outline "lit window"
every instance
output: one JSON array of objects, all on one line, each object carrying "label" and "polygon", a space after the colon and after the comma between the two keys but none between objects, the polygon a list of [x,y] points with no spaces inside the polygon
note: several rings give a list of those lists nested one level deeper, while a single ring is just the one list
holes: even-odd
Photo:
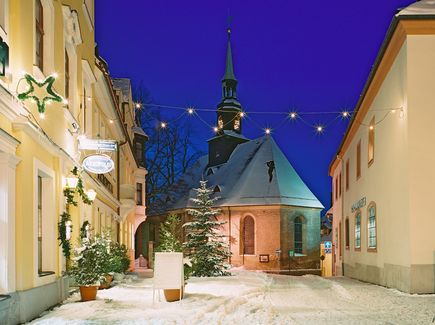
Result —
[{"label": "lit window", "polygon": [[246,254],[251,255],[255,254],[255,223],[253,217],[249,216],[248,216],[244,218],[242,227],[243,249],[243,254]]},{"label": "lit window", "polygon": [[357,162],[356,163],[356,177],[358,180],[361,176],[361,141],[359,141],[357,145],[357,149],[356,158]]},{"label": "lit window", "polygon": [[221,129],[224,127],[223,118],[220,116],[219,115],[218,122],[218,128]]},{"label": "lit window", "polygon": [[235,130],[239,130],[240,128],[240,119],[235,119],[234,124],[234,128]]},{"label": "lit window", "polygon": [[373,163],[374,159],[374,151],[375,131],[375,119],[374,116],[370,122],[368,138],[368,164],[369,166]]},{"label": "lit window", "polygon": [[303,252],[303,233],[302,220],[300,217],[296,217],[294,220],[294,251],[295,253],[302,254]]},{"label": "lit window", "polygon": [[355,249],[360,249],[361,245],[361,212],[357,212],[355,219]]},{"label": "lit window", "polygon": [[369,206],[368,211],[369,216],[368,217],[368,248],[371,249],[376,249],[377,247],[377,242],[376,221],[376,206],[373,204]]}]

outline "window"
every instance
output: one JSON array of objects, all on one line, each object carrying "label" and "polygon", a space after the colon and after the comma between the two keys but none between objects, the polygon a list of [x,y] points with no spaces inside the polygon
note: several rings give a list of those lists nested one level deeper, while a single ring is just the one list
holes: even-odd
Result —
[{"label": "window", "polygon": [[358,211],[355,218],[355,249],[358,250],[361,248],[361,213],[362,212]]},{"label": "window", "polygon": [[356,158],[357,162],[356,163],[356,177],[358,180],[361,176],[361,140],[360,140],[357,145],[357,149]]},{"label": "window", "polygon": [[86,124],[87,106],[87,97],[86,88],[83,88],[83,125],[82,125],[84,133],[86,133]]},{"label": "window", "polygon": [[144,159],[143,154],[143,143],[141,141],[137,140],[135,142],[135,154],[137,161],[138,159],[139,164],[142,164]]},{"label": "window", "polygon": [[223,119],[222,116],[219,116],[218,121],[218,128],[221,129],[224,127]]},{"label": "window", "polygon": [[207,176],[213,175],[214,174],[212,169],[210,167],[207,172]]},{"label": "window", "polygon": [[350,219],[346,218],[345,223],[345,242],[346,248],[349,248],[349,244],[350,240],[349,241],[350,236],[349,227],[349,220]]},{"label": "window", "polygon": [[66,49],[65,50],[65,63],[64,61],[65,69],[65,97],[68,101],[69,100],[70,86],[70,63],[68,53]]},{"label": "window", "polygon": [[346,190],[350,189],[349,188],[349,175],[350,165],[349,158],[346,162],[345,176],[346,178]]},{"label": "window", "polygon": [[339,199],[338,198],[338,178],[339,177],[335,178],[335,200]]},{"label": "window", "polygon": [[221,192],[221,190],[219,186],[215,186],[213,190],[213,193]]},{"label": "window", "polygon": [[341,197],[342,187],[342,175],[340,171],[339,178],[339,197]]},{"label": "window", "polygon": [[234,124],[234,130],[239,130],[240,128],[240,119],[235,119]]},{"label": "window", "polygon": [[368,250],[376,250],[377,246],[377,239],[376,218],[376,207],[374,203],[373,203],[369,205],[368,210]]},{"label": "window", "polygon": [[294,252],[300,254],[304,253],[303,252],[303,245],[302,220],[300,217],[296,217],[294,220]]},{"label": "window", "polygon": [[143,193],[143,184],[141,183],[136,183],[136,199],[137,205],[143,205],[143,199],[142,201]]},{"label": "window", "polygon": [[43,71],[44,39],[44,31],[43,8],[41,0],[35,0],[35,48],[36,60],[35,64],[39,67],[41,71]]},{"label": "window", "polygon": [[374,150],[375,130],[375,117],[373,117],[370,122],[369,126],[368,143],[368,167],[369,165],[370,167],[374,160]]},{"label": "window", "polygon": [[342,249],[343,251],[342,246],[342,224],[343,223],[339,222],[339,255],[341,258],[342,254]]},{"label": "window", "polygon": [[4,39],[6,38],[8,31],[8,18],[9,20],[8,11],[8,1],[10,0],[0,0],[0,37]]},{"label": "window", "polygon": [[255,253],[255,223],[253,217],[249,216],[248,216],[244,218],[242,227],[243,249],[243,254],[254,255]]}]

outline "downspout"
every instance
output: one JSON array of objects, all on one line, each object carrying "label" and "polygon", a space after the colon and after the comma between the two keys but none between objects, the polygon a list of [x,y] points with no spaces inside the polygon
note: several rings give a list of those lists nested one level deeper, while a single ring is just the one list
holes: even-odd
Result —
[{"label": "downspout", "polygon": [[[118,143],[117,158],[117,167],[118,165],[117,172],[117,196],[118,202],[120,199],[120,147],[126,144],[127,142],[127,140],[122,141],[124,142],[120,142]],[[118,243],[121,236],[120,231],[121,229],[118,225],[118,234],[117,232]],[[120,207],[118,207],[117,210],[118,216],[120,216]]]}]

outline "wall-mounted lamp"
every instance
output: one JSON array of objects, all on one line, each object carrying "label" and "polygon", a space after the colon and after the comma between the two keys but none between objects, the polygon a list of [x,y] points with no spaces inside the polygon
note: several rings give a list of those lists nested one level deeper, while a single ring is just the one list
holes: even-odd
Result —
[{"label": "wall-mounted lamp", "polygon": [[90,201],[94,201],[96,197],[97,194],[95,190],[91,189],[87,190],[86,194],[87,196]]},{"label": "wall-mounted lamp", "polygon": [[76,187],[78,183],[78,178],[74,177],[68,177],[66,178],[65,179],[65,187],[68,188],[72,188],[72,189],[76,188]]}]

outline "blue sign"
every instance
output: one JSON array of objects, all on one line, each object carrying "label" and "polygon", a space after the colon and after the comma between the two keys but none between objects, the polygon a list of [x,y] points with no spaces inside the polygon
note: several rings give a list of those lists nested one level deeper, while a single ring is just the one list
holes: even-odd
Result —
[{"label": "blue sign", "polygon": [[332,249],[332,242],[330,241],[325,241],[324,244],[324,248],[327,249]]},{"label": "blue sign", "polygon": [[326,254],[331,254],[332,252],[332,250],[328,248],[327,250],[325,247],[324,252]]}]

